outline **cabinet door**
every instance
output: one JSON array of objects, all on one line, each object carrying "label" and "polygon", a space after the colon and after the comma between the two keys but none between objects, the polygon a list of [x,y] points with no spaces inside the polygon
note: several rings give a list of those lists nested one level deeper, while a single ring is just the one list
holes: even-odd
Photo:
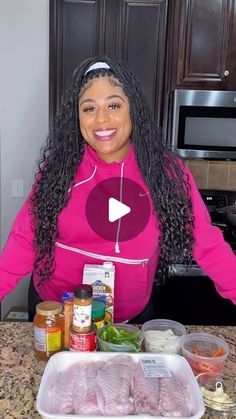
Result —
[{"label": "cabinet door", "polygon": [[54,117],[63,99],[63,92],[69,88],[71,78],[73,71],[85,58],[95,55],[101,50],[102,39],[101,31],[103,28],[99,21],[103,21],[100,16],[102,8],[103,0],[93,0],[89,1],[79,0],[50,0],[50,36],[49,79],[49,103],[50,125],[52,127]]},{"label": "cabinet door", "polygon": [[224,89],[231,88],[233,84],[233,75],[231,71],[230,59],[233,37],[234,0],[177,0],[173,6],[175,18],[174,23],[175,31],[178,27],[178,35],[175,39],[175,47],[173,53],[177,52],[177,70],[173,82],[172,87],[215,89]]},{"label": "cabinet door", "polygon": [[73,70],[86,58],[101,53],[117,56],[127,61],[139,79],[150,106],[153,110],[157,122],[160,126],[162,119],[162,112],[164,76],[167,10],[168,0],[61,0],[50,0],[50,125],[52,125],[54,116],[62,100],[63,91],[69,87]]},{"label": "cabinet door", "polygon": [[165,0],[144,0],[140,1],[120,0],[118,11],[118,29],[116,45],[116,54],[126,60],[136,75],[140,82],[148,102],[154,113],[155,119],[158,125],[162,125],[162,113],[164,89],[164,74],[166,39],[167,15],[167,8],[168,2]]},{"label": "cabinet door", "polygon": [[230,26],[231,28],[229,42],[229,61],[228,70],[229,74],[226,81],[226,86],[228,90],[236,90],[236,1],[234,0],[233,1],[232,6],[231,19]]}]

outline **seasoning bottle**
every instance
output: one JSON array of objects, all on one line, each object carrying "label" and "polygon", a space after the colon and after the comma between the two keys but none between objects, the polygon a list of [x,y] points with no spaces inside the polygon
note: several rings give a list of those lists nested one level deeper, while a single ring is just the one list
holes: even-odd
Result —
[{"label": "seasoning bottle", "polygon": [[69,348],[70,338],[70,329],[72,324],[73,318],[73,314],[74,298],[67,298],[69,299],[65,299],[63,305],[63,346],[66,350],[67,349]]},{"label": "seasoning bottle", "polygon": [[92,297],[93,289],[91,285],[83,284],[78,286],[74,293],[74,303],[73,316],[72,331],[79,333],[86,333],[90,331],[91,327],[92,302]]},{"label": "seasoning bottle", "polygon": [[105,318],[105,303],[104,303],[101,301],[94,300],[92,304],[92,322],[96,325],[97,329],[98,329],[104,326]]},{"label": "seasoning bottle", "polygon": [[62,346],[62,324],[63,326],[62,317],[62,306],[59,302],[51,301],[40,302],[36,307],[36,314],[34,318],[34,348],[36,356],[40,359],[47,359],[53,354],[61,350]]}]

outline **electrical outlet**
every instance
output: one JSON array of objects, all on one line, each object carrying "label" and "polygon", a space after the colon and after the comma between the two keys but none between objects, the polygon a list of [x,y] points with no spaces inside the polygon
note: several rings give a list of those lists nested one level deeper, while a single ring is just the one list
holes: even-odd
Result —
[{"label": "electrical outlet", "polygon": [[11,196],[14,197],[23,197],[24,195],[24,183],[23,179],[13,179],[11,182]]}]

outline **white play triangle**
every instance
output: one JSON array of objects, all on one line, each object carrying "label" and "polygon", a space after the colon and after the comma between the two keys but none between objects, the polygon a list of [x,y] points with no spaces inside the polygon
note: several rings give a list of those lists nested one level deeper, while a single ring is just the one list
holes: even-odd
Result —
[{"label": "white play triangle", "polygon": [[113,222],[121,218],[131,212],[131,208],[128,206],[119,201],[114,198],[109,198],[109,207],[108,214],[110,223],[111,222]]}]

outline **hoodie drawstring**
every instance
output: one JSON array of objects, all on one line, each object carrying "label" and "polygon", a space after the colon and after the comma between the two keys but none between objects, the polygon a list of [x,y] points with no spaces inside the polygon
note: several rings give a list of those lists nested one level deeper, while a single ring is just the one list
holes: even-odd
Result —
[{"label": "hoodie drawstring", "polygon": [[[121,218],[119,218],[118,223],[116,235],[115,249],[115,253],[119,254],[120,252],[119,238],[121,225]],[[120,179],[120,194],[119,198],[120,202],[123,202],[123,186],[124,168],[124,163],[121,164]],[[68,192],[80,185],[90,181],[95,175],[97,170],[98,165],[95,165],[93,172],[91,175],[91,176],[84,180],[77,183],[70,188],[69,188]]]},{"label": "hoodie drawstring", "polygon": [[69,188],[68,192],[69,192],[74,188],[80,185],[89,181],[94,177],[97,170],[97,165],[95,165],[94,170],[92,174],[89,178],[86,179],[77,183],[70,188]]},{"label": "hoodie drawstring", "polygon": [[[119,218],[118,223],[116,235],[115,252],[116,253],[120,253],[119,239],[121,223],[121,218]],[[122,163],[121,166],[120,183],[120,194],[119,198],[120,202],[123,202],[123,183],[124,167],[124,163]]]}]

